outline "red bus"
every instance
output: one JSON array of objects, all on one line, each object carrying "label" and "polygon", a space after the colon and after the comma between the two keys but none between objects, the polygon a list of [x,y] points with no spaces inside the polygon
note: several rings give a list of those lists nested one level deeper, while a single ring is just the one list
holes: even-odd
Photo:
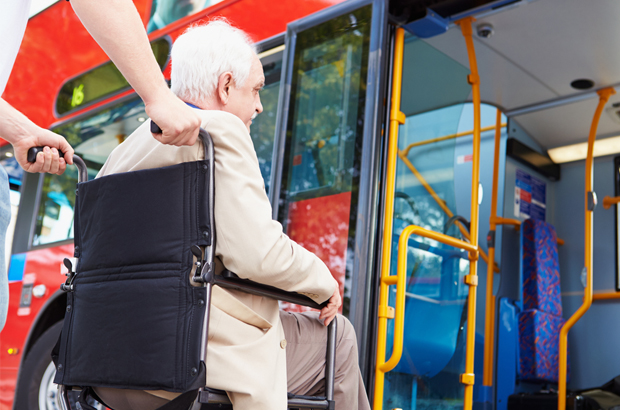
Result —
[{"label": "red bus", "polygon": [[[261,95],[264,111],[252,124],[251,134],[274,213],[289,235],[324,260],[342,287],[343,311],[356,328],[363,376],[374,408],[515,409],[535,391],[539,400],[563,401],[565,387],[575,390],[602,385],[620,373],[620,360],[616,348],[619,285],[617,215],[607,208],[620,200],[620,171],[613,137],[620,134],[620,98],[607,91],[620,84],[620,61],[615,56],[616,23],[620,8],[616,3],[555,0],[320,0],[267,2],[252,0],[224,0],[218,3],[135,0],[165,76],[169,78],[169,46],[187,26],[213,16],[223,16],[250,34],[258,45],[267,83]],[[10,145],[0,147],[0,162],[9,170],[15,216],[8,236],[10,297],[9,317],[0,337],[0,410],[57,409],[53,367],[49,354],[64,318],[66,295],[58,289],[64,279],[61,261],[72,253],[75,170],[70,168],[63,176],[22,174],[12,161]],[[60,1],[31,18],[20,53],[3,97],[35,122],[64,135],[87,164],[93,178],[111,151],[147,118],[142,103],[79,22],[68,3]],[[552,233],[544,241],[552,268],[531,271],[528,246],[531,225]],[[537,301],[552,298],[554,308],[530,305],[533,291]],[[582,146],[599,138],[594,154],[579,154]]]}]

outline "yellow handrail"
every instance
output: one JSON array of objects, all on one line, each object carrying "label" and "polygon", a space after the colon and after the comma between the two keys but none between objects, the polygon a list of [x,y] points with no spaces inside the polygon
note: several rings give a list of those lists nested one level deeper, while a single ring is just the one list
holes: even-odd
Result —
[{"label": "yellow handrail", "polygon": [[[485,320],[484,354],[483,375],[483,386],[493,386],[493,367],[495,310],[495,297],[493,293],[494,279],[493,265],[495,258],[495,238],[496,224],[499,218],[497,216],[497,203],[500,151],[501,125],[501,112],[498,108],[496,116],[496,124],[494,145],[494,160],[492,189],[490,219],[490,225],[488,253],[488,259],[493,263],[487,263],[487,276],[486,297]],[[516,227],[520,227],[520,222],[519,223]]]},{"label": "yellow handrail", "polygon": [[[491,216],[490,223],[496,225],[513,225],[514,227],[517,231],[519,230],[521,225],[521,221],[516,219],[500,217],[496,216]],[[496,196],[495,199],[496,201]]]},{"label": "yellow handrail", "polygon": [[[442,200],[422,175],[406,156],[404,156],[404,152],[399,150],[398,156],[420,182],[427,191],[449,218],[453,217],[454,215],[443,199]],[[470,240],[470,234],[460,221],[455,222],[462,236],[468,240]],[[479,252],[481,258],[487,263],[489,259],[484,251],[481,248]],[[495,272],[500,272],[499,267],[495,264],[493,264]]]},{"label": "yellow handrail", "polygon": [[391,256],[391,251],[393,216],[393,206],[395,190],[395,175],[398,146],[398,126],[405,123],[405,116],[400,110],[404,45],[404,28],[397,28],[395,35],[393,66],[392,89],[386,178],[383,227],[381,271],[381,278],[379,294],[378,320],[375,381],[373,410],[382,410],[383,400],[385,368],[385,356],[387,333],[387,319],[391,316],[388,304],[388,287]]},{"label": "yellow handrail", "polygon": [[407,242],[410,236],[413,234],[440,242],[444,244],[468,251],[470,261],[474,261],[477,260],[477,256],[479,249],[478,247],[468,242],[460,240],[451,236],[434,231],[415,225],[408,225],[401,233],[399,239],[399,250],[398,269],[401,269],[401,258],[404,258],[404,264],[406,264],[407,246]]},{"label": "yellow handrail", "polygon": [[593,293],[593,301],[603,300],[620,299],[620,292],[614,291],[608,291],[610,292],[605,292]]},{"label": "yellow handrail", "polygon": [[605,196],[603,200],[603,205],[604,209],[609,209],[611,206],[615,204],[620,203],[620,196],[613,197]]},{"label": "yellow handrail", "polygon": [[[395,311],[393,314],[389,305],[384,312],[380,312],[380,316],[394,319],[394,329],[393,350],[389,360],[382,363],[377,363],[378,367],[382,373],[386,373],[394,369],[399,362],[402,356],[404,335],[404,328],[406,277],[407,276],[406,269],[402,269],[400,265],[400,252],[397,272],[397,276],[387,276],[381,279],[386,286],[392,285],[396,285],[396,292]],[[405,243],[405,260],[407,247]]]},{"label": "yellow handrail", "polygon": [[[458,133],[430,139],[413,143],[408,145],[405,149],[401,151],[406,157],[412,148],[429,144],[457,138],[465,136],[472,135],[475,130],[469,130],[471,131],[466,131]],[[496,128],[496,124],[492,126],[485,127],[481,129],[481,132],[484,132],[492,130]],[[502,123],[501,126],[502,128],[507,126],[507,123]]]},{"label": "yellow handrail", "polygon": [[[470,70],[468,81],[472,87],[472,96],[474,112],[474,127],[472,161],[471,215],[470,222],[470,242],[477,246],[478,242],[479,214],[478,194],[479,188],[480,139],[481,130],[480,119],[481,102],[480,97],[480,83],[472,34],[472,27],[473,17],[467,17],[456,22],[460,27],[466,43],[469,58]],[[464,410],[471,410],[473,405],[474,364],[475,331],[476,309],[476,289],[478,281],[477,272],[477,261],[470,261],[470,271],[466,278],[466,282],[470,287],[468,295],[465,369],[465,373],[461,374],[460,382],[465,385],[464,398]],[[491,259],[488,263],[495,264]]]},{"label": "yellow handrail", "polygon": [[606,88],[598,91],[599,101],[597,108],[594,115],[588,140],[588,146],[585,169],[586,174],[585,181],[585,250],[584,263],[586,271],[586,286],[584,290],[584,297],[581,307],[569,318],[560,331],[559,352],[558,408],[558,410],[565,410],[566,406],[566,384],[567,362],[567,336],[569,331],[572,327],[583,315],[590,308],[593,298],[593,288],[592,283],[593,275],[592,271],[593,263],[592,257],[593,213],[594,207],[589,205],[589,196],[592,191],[593,181],[593,148],[600,117],[604,107],[611,95],[615,94],[614,88]]},{"label": "yellow handrail", "polygon": [[387,286],[396,284],[397,288],[395,313],[392,314],[389,306],[385,305],[380,305],[380,311],[383,307],[385,312],[379,317],[395,318],[395,323],[394,338],[392,355],[388,361],[381,363],[377,362],[377,369],[382,373],[388,372],[395,368],[402,356],[403,347],[404,329],[405,290],[406,286],[408,239],[413,234],[438,241],[447,245],[468,251],[470,261],[477,260],[478,247],[468,242],[462,241],[453,237],[414,225],[409,225],[400,233],[399,240],[397,270],[397,276],[388,276],[382,277],[382,284]]},{"label": "yellow handrail", "polygon": [[[497,216],[491,218],[491,223],[495,223],[495,225],[513,225],[515,229],[515,230],[519,230],[522,222],[519,220],[510,218],[498,217]],[[565,241],[564,240],[560,238],[556,238],[557,240],[557,244],[560,245],[564,245]]]}]

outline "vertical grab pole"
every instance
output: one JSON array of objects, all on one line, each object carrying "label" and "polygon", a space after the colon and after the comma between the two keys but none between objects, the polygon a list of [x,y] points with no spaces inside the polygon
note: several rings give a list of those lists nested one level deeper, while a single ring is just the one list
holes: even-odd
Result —
[{"label": "vertical grab pole", "polygon": [[495,241],[497,208],[498,182],[499,174],[500,149],[501,129],[501,112],[498,108],[496,118],[496,126],[495,135],[493,179],[491,203],[490,222],[490,232],[487,238],[488,250],[486,299],[485,320],[484,364],[483,367],[483,386],[491,387],[493,384],[493,355],[494,351],[495,297],[493,294],[494,278]]},{"label": "vertical grab pole", "polygon": [[611,95],[616,93],[614,89],[610,87],[598,91],[599,98],[599,102],[593,118],[589,136],[585,170],[585,251],[584,268],[586,271],[586,283],[582,305],[567,321],[563,326],[560,333],[559,350],[558,406],[558,410],[565,410],[566,406],[566,387],[567,365],[567,336],[569,331],[572,327],[585,313],[591,307],[593,296],[593,271],[592,273],[593,261],[592,257],[593,251],[592,247],[593,225],[593,211],[596,204],[593,188],[593,149],[600,117],[604,107]]},{"label": "vertical grab pole", "polygon": [[[456,22],[461,28],[467,46],[470,68],[468,80],[472,87],[474,115],[473,150],[472,161],[472,173],[470,233],[470,242],[477,246],[478,242],[479,214],[478,194],[479,184],[480,140],[481,127],[480,122],[480,83],[472,34],[472,22],[476,20],[472,17],[467,17]],[[469,286],[469,291],[467,307],[466,357],[465,364],[465,372],[460,377],[460,382],[465,385],[464,398],[464,410],[471,410],[473,405],[474,365],[476,294],[478,281],[477,270],[477,252],[475,258],[470,256],[470,273],[465,277],[465,281]],[[493,261],[489,258],[489,264],[493,265]]]},{"label": "vertical grab pole", "polygon": [[382,410],[384,385],[384,371],[381,367],[385,360],[385,355],[387,339],[387,319],[392,316],[388,307],[389,285],[387,279],[390,273],[391,250],[393,218],[393,206],[395,187],[395,176],[398,146],[398,133],[399,125],[405,123],[405,116],[400,110],[404,45],[404,28],[397,28],[395,38],[393,65],[392,90],[389,131],[389,135],[386,178],[385,185],[385,193],[382,248],[381,275],[378,314],[378,333],[376,357],[375,382],[373,410]]}]

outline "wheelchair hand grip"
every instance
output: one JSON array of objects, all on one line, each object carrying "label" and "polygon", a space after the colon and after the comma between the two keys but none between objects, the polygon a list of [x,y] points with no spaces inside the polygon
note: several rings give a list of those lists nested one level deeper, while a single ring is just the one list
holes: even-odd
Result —
[{"label": "wheelchair hand grip", "polygon": [[[84,182],[88,181],[88,172],[87,167],[83,160],[78,156],[74,154],[73,159],[74,165],[76,165],[78,169],[78,182]],[[32,163],[36,162],[36,157],[38,153],[43,151],[44,147],[33,147],[28,150],[27,157],[28,162]],[[59,157],[64,157],[64,153],[59,150]]]},{"label": "wheelchair hand grip", "polygon": [[160,134],[162,133],[162,129],[154,122],[151,119],[150,131],[155,134]]},{"label": "wheelchair hand grip", "polygon": [[[27,161],[31,163],[37,162],[36,161],[36,157],[39,152],[43,152],[44,148],[45,147],[33,147],[28,150],[27,157]],[[60,151],[59,152],[59,157],[64,157],[64,153]]]}]

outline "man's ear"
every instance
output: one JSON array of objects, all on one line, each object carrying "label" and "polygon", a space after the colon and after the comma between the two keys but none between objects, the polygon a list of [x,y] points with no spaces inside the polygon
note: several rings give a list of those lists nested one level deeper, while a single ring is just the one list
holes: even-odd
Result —
[{"label": "man's ear", "polygon": [[233,87],[233,82],[232,73],[228,72],[224,72],[226,73],[221,74],[218,80],[217,94],[221,104],[226,105],[228,101],[230,93],[230,88]]}]

